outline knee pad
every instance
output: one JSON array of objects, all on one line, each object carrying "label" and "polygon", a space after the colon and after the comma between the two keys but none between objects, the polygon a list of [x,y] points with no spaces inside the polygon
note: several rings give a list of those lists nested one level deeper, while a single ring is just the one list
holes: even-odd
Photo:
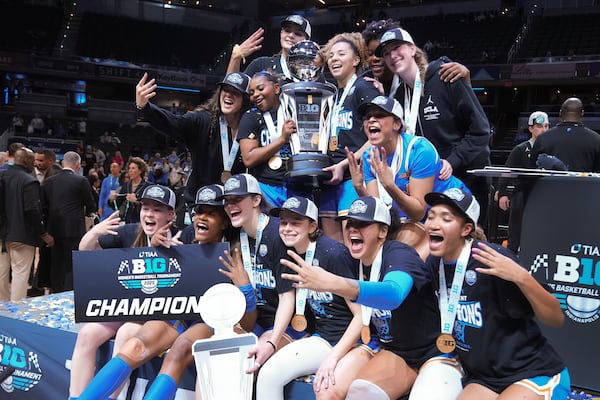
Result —
[{"label": "knee pad", "polygon": [[375,384],[369,381],[361,379],[355,379],[351,384],[349,388],[346,400],[362,400],[366,399],[373,400],[391,400],[385,391]]}]

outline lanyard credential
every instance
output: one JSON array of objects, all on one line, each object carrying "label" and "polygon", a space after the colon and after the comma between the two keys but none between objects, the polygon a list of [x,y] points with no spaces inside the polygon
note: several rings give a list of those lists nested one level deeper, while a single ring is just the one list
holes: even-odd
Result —
[{"label": "lanyard credential", "polygon": [[[295,315],[292,321],[292,327],[297,331],[302,331],[306,329],[307,325],[306,319],[304,315],[305,308],[306,304],[306,300],[308,293],[308,289],[304,288],[299,288],[296,290],[295,305]],[[316,245],[316,241],[312,241],[314,242],[310,242],[305,255],[305,261],[308,265],[312,265],[315,253]]]},{"label": "lanyard credential", "polygon": [[220,118],[220,133],[222,152],[222,156],[224,171],[231,171],[234,162],[238,152],[239,147],[239,143],[234,137],[231,149],[229,149],[228,127],[224,117],[222,115]]},{"label": "lanyard credential", "polygon": [[404,107],[405,111],[404,120],[406,126],[406,130],[408,133],[415,134],[415,130],[419,112],[419,107],[422,90],[422,83],[420,78],[420,74],[417,72],[415,79],[414,87],[412,95],[412,102],[410,99],[410,92],[406,83],[404,85],[405,94],[404,103]]},{"label": "lanyard credential", "polygon": [[242,256],[243,265],[249,277],[251,284],[255,289],[255,277],[254,270],[256,262],[256,257],[258,252],[259,246],[261,240],[262,234],[267,222],[267,216],[261,213],[258,222],[255,244],[254,258],[251,258],[250,254],[248,234],[243,230],[240,231],[240,241]]},{"label": "lanyard credential", "polygon": [[270,111],[266,111],[262,113],[267,129],[269,132],[268,144],[274,140],[281,136],[283,127],[285,121],[284,108],[280,105],[277,111],[277,125],[276,127]]},{"label": "lanyard credential", "polygon": [[343,107],[346,98],[351,91],[357,79],[357,75],[355,73],[350,79],[343,90],[342,96],[339,98],[339,91],[336,97],[336,102],[335,100],[332,116],[333,114],[333,119],[331,122],[331,132],[330,134],[332,138],[337,138],[338,134],[338,130],[339,114]]},{"label": "lanyard credential", "polygon": [[[398,134],[396,148],[392,160],[390,167],[392,171],[394,180],[398,171],[400,167],[401,162],[402,144],[402,136]],[[376,174],[379,196],[383,202],[389,206],[392,204],[393,200],[392,198],[382,185],[380,179]]]},{"label": "lanyard credential", "polygon": [[[370,342],[370,331],[369,326],[372,313],[373,309],[370,307],[361,304],[361,316],[362,320],[361,339],[365,344]],[[371,268],[369,279],[370,282],[378,282],[381,269],[383,245],[379,250],[375,258]],[[359,280],[362,281],[363,279],[363,265],[361,260],[359,267]]]},{"label": "lanyard credential", "polygon": [[299,80],[291,75],[291,74],[288,67],[287,62],[283,54],[281,54],[280,57],[280,65],[283,73],[286,78],[287,79],[296,82],[300,81]]},{"label": "lanyard credential", "polygon": [[455,272],[450,291],[449,297],[446,280],[443,260],[440,258],[439,269],[439,277],[440,283],[439,294],[440,296],[439,303],[441,318],[441,330],[442,334],[452,334],[453,327],[456,316],[458,310],[459,298],[463,284],[471,249],[472,240],[467,240],[456,262]]}]

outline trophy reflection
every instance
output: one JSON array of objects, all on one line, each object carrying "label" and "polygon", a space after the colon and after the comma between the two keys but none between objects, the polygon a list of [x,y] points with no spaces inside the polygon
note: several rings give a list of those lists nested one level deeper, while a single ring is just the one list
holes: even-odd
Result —
[{"label": "trophy reflection", "polygon": [[318,54],[319,46],[314,42],[307,40],[296,43],[289,51],[288,62],[290,71],[299,81],[283,85],[281,99],[287,119],[291,119],[295,121],[297,128],[297,134],[291,134],[290,145],[293,156],[287,160],[287,174],[288,180],[292,185],[307,186],[313,188],[319,188],[323,181],[331,178],[331,173],[322,170],[332,164],[332,159],[327,153],[329,138],[330,115],[332,108],[336,87],[329,83],[325,83],[322,77],[323,64]]}]

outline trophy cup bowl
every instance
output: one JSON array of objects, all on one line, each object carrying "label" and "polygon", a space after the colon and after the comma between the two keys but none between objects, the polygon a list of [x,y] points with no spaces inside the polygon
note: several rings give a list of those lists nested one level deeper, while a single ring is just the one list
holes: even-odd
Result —
[{"label": "trophy cup bowl", "polygon": [[329,115],[332,109],[333,98],[336,92],[336,87],[328,83],[320,82],[323,67],[319,53],[319,46],[314,42],[307,40],[296,43],[289,51],[289,70],[298,81],[282,85],[282,103],[287,117],[295,121],[297,128],[297,134],[292,135],[291,146],[293,155],[286,161],[288,184],[295,186],[318,188],[322,182],[331,178],[331,173],[322,169],[332,165],[332,159],[327,153],[327,148],[329,137]]}]

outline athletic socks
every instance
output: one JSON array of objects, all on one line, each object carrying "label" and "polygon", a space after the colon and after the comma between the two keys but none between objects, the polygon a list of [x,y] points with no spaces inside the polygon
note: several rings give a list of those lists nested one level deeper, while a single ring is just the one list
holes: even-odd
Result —
[{"label": "athletic socks", "polygon": [[115,356],[99,371],[79,397],[79,400],[104,400],[119,387],[131,372],[131,369],[125,361],[117,356]]},{"label": "athletic socks", "polygon": [[143,400],[174,400],[177,389],[177,384],[169,375],[163,374],[159,374],[154,381],[144,396]]}]

